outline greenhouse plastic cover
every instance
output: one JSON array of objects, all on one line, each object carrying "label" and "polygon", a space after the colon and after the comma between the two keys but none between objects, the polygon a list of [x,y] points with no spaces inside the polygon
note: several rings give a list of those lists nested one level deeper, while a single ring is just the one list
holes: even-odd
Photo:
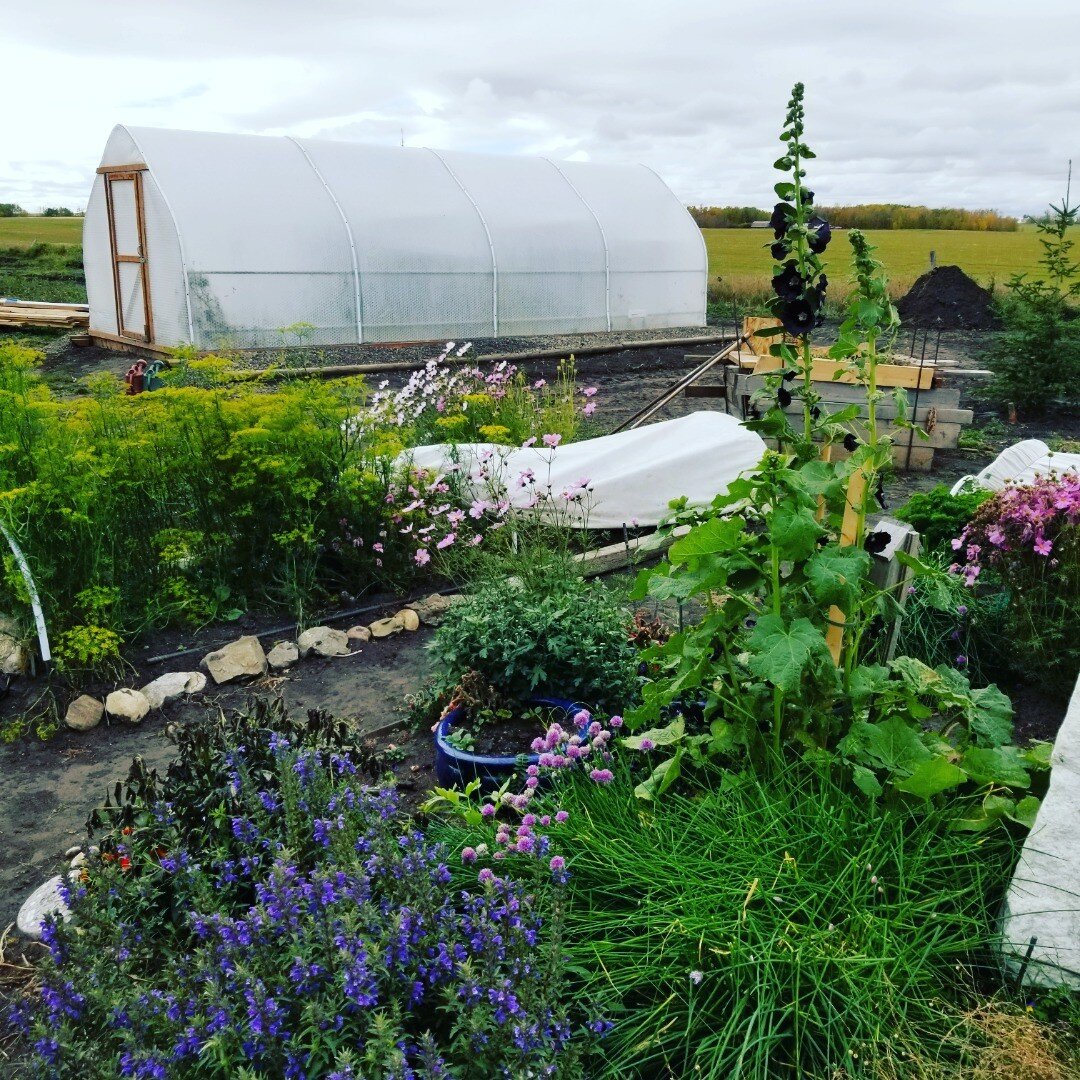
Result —
[{"label": "greenhouse plastic cover", "polygon": [[[158,344],[251,347],[541,335],[704,325],[707,260],[701,233],[684,206],[657,175],[642,165],[555,161],[540,157],[486,155],[319,140],[117,126],[102,155],[102,167],[145,166],[141,179],[154,342]],[[92,330],[118,333],[105,178],[96,176],[84,223],[84,255]],[[142,296],[135,263],[118,264],[124,323],[140,333]],[[134,232],[133,183],[125,182],[113,191],[118,242],[132,255],[121,235]]]},{"label": "greenhouse plastic cover", "polygon": [[999,491],[1011,484],[1025,485],[1033,483],[1039,478],[1067,472],[1080,473],[1080,454],[1053,452],[1042,440],[1030,439],[1016,443],[1002,451],[995,460],[974,476],[965,477],[952,488],[954,495],[970,484],[992,491]]},{"label": "greenhouse plastic cover", "polygon": [[[685,495],[691,503],[707,504],[743,472],[756,467],[765,451],[765,443],[733,417],[722,413],[701,411],[676,419],[552,448],[541,446],[516,448],[484,443],[426,445],[403,453],[398,460],[440,474],[456,467],[468,471],[474,498],[486,498],[496,486],[518,508],[531,509],[540,494],[538,508],[543,515],[581,528],[600,529],[656,525],[670,513],[668,502]],[[550,489],[550,499],[542,497]]]}]

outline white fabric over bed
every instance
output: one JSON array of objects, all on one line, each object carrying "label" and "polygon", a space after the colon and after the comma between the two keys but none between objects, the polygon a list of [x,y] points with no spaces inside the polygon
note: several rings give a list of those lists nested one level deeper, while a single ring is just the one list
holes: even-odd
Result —
[{"label": "white fabric over bed", "polygon": [[1030,439],[1016,443],[1002,451],[997,458],[977,474],[963,478],[952,489],[954,494],[970,484],[993,491],[999,491],[1009,484],[1023,485],[1032,483],[1038,478],[1069,471],[1080,472],[1080,454],[1052,452],[1042,440]]},{"label": "white fabric over bed", "polygon": [[604,529],[638,525],[656,525],[667,514],[669,501],[684,495],[693,503],[708,503],[743,472],[756,466],[767,448],[758,435],[744,428],[736,418],[717,412],[701,411],[676,419],[553,448],[540,446],[514,448],[492,444],[437,444],[418,447],[404,453],[398,462],[410,460],[417,467],[444,474],[457,464],[461,471],[467,470],[476,498],[488,498],[493,486],[505,488],[505,498],[520,509],[536,506],[545,516],[563,518],[581,528]]}]

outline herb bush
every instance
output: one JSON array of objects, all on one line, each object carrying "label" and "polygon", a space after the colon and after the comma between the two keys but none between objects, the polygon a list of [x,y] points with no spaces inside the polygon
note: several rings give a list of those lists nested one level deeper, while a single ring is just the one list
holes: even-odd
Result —
[{"label": "herb bush", "polygon": [[[113,635],[126,640],[151,624],[233,619],[246,609],[286,610],[301,618],[338,592],[359,595],[378,582],[407,586],[426,569],[429,548],[453,542],[453,532],[478,544],[507,517],[508,507],[491,501],[478,511],[463,486],[394,466],[401,449],[438,431],[444,441],[457,441],[453,428],[438,428],[433,418],[449,415],[479,416],[516,437],[571,439],[594,400],[575,388],[570,367],[552,387],[526,386],[512,369],[449,368],[434,362],[406,390],[373,401],[361,379],[289,381],[272,390],[258,383],[232,381],[229,361],[220,357],[187,358],[167,374],[165,389],[126,398],[112,377],[94,377],[81,398],[55,397],[39,374],[40,352],[0,343],[0,514],[30,561],[52,634],[69,673],[95,666],[104,674],[116,664]],[[0,607],[29,616],[28,602],[14,560],[5,555],[0,580]],[[458,434],[472,438],[481,434],[469,426]],[[111,603],[86,602],[107,592]]]},{"label": "herb bush", "polygon": [[1064,695],[1069,693],[1080,671],[1080,475],[1069,473],[1038,480],[1034,484],[1006,488],[982,504],[961,534],[952,542],[957,560],[951,568],[973,589],[986,577],[1001,583],[1008,596],[1008,618],[1001,632],[1009,642],[1009,651],[1016,669],[1037,678]]},{"label": "herb bush", "polygon": [[520,704],[538,693],[621,709],[631,697],[636,681],[634,651],[628,640],[628,618],[621,602],[601,585],[584,581],[560,560],[522,576],[494,577],[480,581],[461,602],[452,607],[435,633],[431,648],[439,671],[438,690],[448,693],[467,672],[475,672],[509,699]]},{"label": "herb bush", "polygon": [[488,869],[464,888],[450,888],[449,853],[397,816],[393,791],[370,784],[379,766],[340,745],[343,728],[314,713],[306,724],[288,721],[278,708],[262,706],[248,716],[198,726],[181,736],[179,760],[163,780],[138,768],[95,821],[106,826],[100,850],[71,891],[72,921],[47,925],[40,991],[20,1014],[40,1073],[55,1077],[179,1076],[417,1078],[579,1075],[578,1057],[591,1035],[568,993],[557,911],[549,910],[543,897]]},{"label": "herb bush", "polygon": [[990,492],[983,489],[963,491],[954,495],[946,485],[939,484],[929,491],[914,494],[900,507],[893,512],[896,517],[910,524],[919,532],[923,551],[935,554],[951,551],[951,541],[959,536],[976,511],[990,496]]}]

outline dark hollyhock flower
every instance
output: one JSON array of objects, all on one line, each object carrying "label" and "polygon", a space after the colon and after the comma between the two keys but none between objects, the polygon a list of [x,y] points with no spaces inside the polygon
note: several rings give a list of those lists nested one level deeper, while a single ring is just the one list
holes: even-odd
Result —
[{"label": "dark hollyhock flower", "polygon": [[777,399],[778,403],[781,408],[786,408],[792,403],[792,395],[788,390],[781,386],[777,392]]},{"label": "dark hollyhock flower", "polygon": [[780,318],[785,331],[795,337],[805,336],[816,325],[816,313],[812,304],[804,299],[796,299],[785,303],[780,312]]},{"label": "dark hollyhock flower", "polygon": [[814,191],[807,189],[803,189],[800,194],[800,200],[802,205],[809,206],[813,204],[815,195]]},{"label": "dark hollyhock flower", "polygon": [[864,542],[864,549],[871,554],[879,554],[885,550],[889,543],[890,539],[890,535],[886,530],[872,532],[867,536]]},{"label": "dark hollyhock flower", "polygon": [[790,249],[788,244],[782,240],[778,240],[770,246],[770,252],[773,259],[779,262],[783,260],[789,253]]},{"label": "dark hollyhock flower", "polygon": [[813,215],[807,222],[807,227],[815,232],[809,241],[810,251],[816,254],[823,253],[831,240],[831,228],[826,220],[817,215]]},{"label": "dark hollyhock flower", "polygon": [[774,236],[776,240],[780,240],[786,233],[793,208],[787,203],[781,202],[776,204],[769,220],[769,225],[774,231]]},{"label": "dark hollyhock flower", "polygon": [[795,369],[788,369],[783,371],[782,377],[785,382],[789,382],[795,379],[798,373]]},{"label": "dark hollyhock flower", "polygon": [[843,442],[843,446],[849,453],[853,453],[859,446],[859,441],[855,435],[851,433],[847,433],[844,437]]},{"label": "dark hollyhock flower", "polygon": [[877,478],[877,482],[875,494],[876,499],[881,509],[887,509],[888,505],[885,497],[883,476],[879,474]]},{"label": "dark hollyhock flower", "polygon": [[799,272],[797,263],[793,260],[789,260],[783,266],[781,273],[774,275],[772,282],[774,291],[782,300],[791,301],[797,300],[802,294],[805,287],[805,283]]},{"label": "dark hollyhock flower", "polygon": [[814,406],[811,410],[811,416],[814,421],[818,420],[820,418],[821,412],[820,408],[818,406]]}]

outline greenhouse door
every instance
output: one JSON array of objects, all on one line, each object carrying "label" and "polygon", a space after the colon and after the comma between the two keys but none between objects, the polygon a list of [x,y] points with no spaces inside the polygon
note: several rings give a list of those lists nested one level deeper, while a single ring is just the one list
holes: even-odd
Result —
[{"label": "greenhouse door", "polygon": [[154,340],[146,244],[142,176],[144,167],[126,167],[122,170],[110,170],[104,175],[107,204],[118,334],[125,338],[147,342]]}]

